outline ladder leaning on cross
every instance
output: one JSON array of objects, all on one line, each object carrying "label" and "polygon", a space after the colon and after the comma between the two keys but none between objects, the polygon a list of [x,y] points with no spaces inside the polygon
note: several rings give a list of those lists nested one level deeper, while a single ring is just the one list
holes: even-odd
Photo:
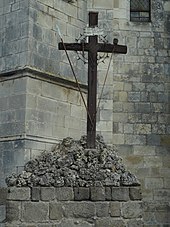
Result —
[{"label": "ladder leaning on cross", "polygon": [[[88,87],[87,108],[87,148],[95,148],[96,132],[96,110],[97,88],[97,52],[113,53],[126,54],[127,52],[127,46],[123,45],[118,45],[118,40],[114,38],[114,42],[113,44],[105,43],[99,43],[98,40],[98,35],[96,34],[91,34],[90,36],[89,34],[89,39],[88,43],[83,43],[83,52],[88,52]],[[59,34],[62,42],[60,42],[58,46],[60,51],[61,50],[65,50],[68,59],[70,64],[69,57],[67,53],[67,49],[69,51],[82,51],[82,44],[80,43],[64,43],[62,38],[60,34]],[[98,24],[98,12],[89,12],[89,28],[95,28]],[[75,77],[77,83],[78,85],[78,83],[72,67],[72,71]]]}]

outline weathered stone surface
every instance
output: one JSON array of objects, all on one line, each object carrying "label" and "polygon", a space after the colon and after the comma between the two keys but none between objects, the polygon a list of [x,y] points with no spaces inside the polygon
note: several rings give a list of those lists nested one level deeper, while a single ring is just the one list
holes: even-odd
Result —
[{"label": "weathered stone surface", "polygon": [[53,187],[48,187],[50,188],[46,187],[42,187],[41,190],[41,200],[46,201],[51,201],[55,199],[55,188]]},{"label": "weathered stone surface", "polygon": [[109,215],[109,202],[97,202],[96,204],[95,202],[96,212],[96,216],[99,217],[108,217]]},{"label": "weathered stone surface", "polygon": [[88,222],[88,221],[76,219],[71,219],[72,218],[68,219],[61,219],[63,220],[59,223],[54,226],[56,227],[94,227],[94,224]]},{"label": "weathered stone surface", "polygon": [[64,208],[64,215],[67,217],[84,218],[91,218],[95,216],[95,204],[92,202],[86,202],[82,201],[84,202],[73,202],[65,203]]},{"label": "weathered stone surface", "polygon": [[110,216],[115,217],[120,217],[121,215],[121,204],[118,202],[110,202]]},{"label": "weathered stone surface", "polygon": [[[0,223],[0,227],[7,227],[9,226],[4,223]],[[12,226],[11,225],[11,227],[12,227]]]},{"label": "weathered stone surface", "polygon": [[15,221],[19,221],[21,216],[21,202],[12,201],[8,201],[6,208],[6,221],[10,223],[11,222]]},{"label": "weathered stone surface", "polygon": [[130,220],[127,222],[127,226],[130,227],[144,227],[144,222],[141,220]]},{"label": "weathered stone surface", "polygon": [[112,198],[112,194],[111,187],[105,187],[105,196],[106,200],[110,201]]},{"label": "weathered stone surface", "polygon": [[[91,149],[87,149],[86,138],[85,136],[78,141],[76,141],[71,138],[66,138],[58,145],[56,147],[52,152],[45,152],[35,159],[28,162],[25,166],[25,171],[18,175],[12,175],[7,178],[6,181],[9,186],[43,186],[48,187],[52,186],[61,187],[66,186],[64,187],[77,186],[82,187],[97,186],[101,186],[140,185],[135,175],[126,170],[124,165],[122,164],[121,159],[116,153],[115,149],[110,147],[105,144],[101,136],[96,136],[96,150]],[[105,200],[105,192],[103,191],[103,196],[102,196],[94,192],[100,189],[92,189],[91,197],[93,201],[97,199]]]},{"label": "weathered stone surface", "polygon": [[8,192],[8,196],[7,199],[10,200],[22,200],[20,201],[25,200],[29,200],[30,198],[30,188],[26,187],[20,188],[15,187],[11,187]]},{"label": "weathered stone surface", "polygon": [[39,201],[41,199],[40,196],[40,187],[33,187],[31,190],[31,200],[34,201]]},{"label": "weathered stone surface", "polygon": [[96,222],[96,227],[106,227],[104,226],[111,227],[125,227],[125,223],[121,220],[117,220],[112,218],[104,218],[100,219],[97,219]]},{"label": "weathered stone surface", "polygon": [[[48,223],[48,224],[40,224],[40,225],[38,225],[38,227],[54,227],[54,225],[53,224],[50,224]],[[37,225],[34,226],[34,224],[28,226],[26,225],[25,227],[37,227]],[[23,225],[22,227],[24,227]],[[20,226],[21,227],[21,226]]]},{"label": "weathered stone surface", "polygon": [[[161,224],[162,223],[167,223],[167,225],[170,225],[170,211],[164,212],[162,212],[158,211],[160,212],[155,212],[155,218],[156,222]],[[165,225],[166,227],[166,224]]]},{"label": "weathered stone surface", "polygon": [[90,192],[89,188],[81,187],[77,187],[79,188],[74,188],[74,200],[77,201],[75,200],[79,201],[84,200],[89,200],[90,198]]},{"label": "weathered stone surface", "polygon": [[64,216],[64,209],[62,205],[62,203],[58,202],[54,203],[56,202],[52,203],[50,203],[49,212],[49,216],[51,220],[61,220]]},{"label": "weathered stone surface", "polygon": [[123,203],[122,206],[122,215],[123,217],[128,219],[137,218],[141,218],[142,216],[142,204],[143,203],[139,202],[134,201],[136,202],[131,202]]},{"label": "weathered stone surface", "polygon": [[[2,225],[1,223],[2,227],[13,227],[13,224],[7,223],[3,224]],[[18,227],[20,226],[16,224],[16,227]],[[35,227],[34,225],[33,227]]]},{"label": "weathered stone surface", "polygon": [[6,217],[6,209],[5,205],[0,205],[0,222],[1,222],[5,221]]},{"label": "weathered stone surface", "polygon": [[55,190],[55,198],[59,201],[67,201],[74,200],[74,195],[73,188],[69,187],[57,187]]},{"label": "weathered stone surface", "polygon": [[7,196],[7,192],[8,192],[7,188],[0,188],[0,205],[2,205],[6,203]]},{"label": "weathered stone surface", "polygon": [[105,201],[105,196],[106,198],[105,193],[105,188],[103,187],[91,187],[90,190],[90,197],[92,201]]},{"label": "weathered stone surface", "polygon": [[124,189],[124,187],[120,187],[116,188],[112,187],[112,200],[117,201],[128,201],[129,199],[129,188],[125,187]]},{"label": "weathered stone surface", "polygon": [[22,211],[22,220],[25,222],[41,222],[39,223],[46,221],[48,221],[49,217],[48,219],[49,207],[47,203],[39,202],[26,202],[23,204]]},{"label": "weathered stone surface", "polygon": [[129,190],[129,195],[131,200],[141,200],[142,198],[142,193],[141,188],[134,187],[130,187]]}]

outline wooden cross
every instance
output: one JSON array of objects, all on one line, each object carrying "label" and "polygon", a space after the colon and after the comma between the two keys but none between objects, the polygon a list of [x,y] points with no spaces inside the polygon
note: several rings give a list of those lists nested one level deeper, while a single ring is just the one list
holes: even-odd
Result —
[{"label": "wooden cross", "polygon": [[[98,43],[98,36],[97,34],[93,34],[89,36],[89,39],[88,43],[83,43],[83,47],[81,43],[66,43],[60,42],[59,45],[59,50],[78,51],[87,51],[88,53],[88,87],[87,108],[87,113],[88,111],[87,118],[87,148],[95,148],[96,132],[96,110],[97,88],[97,53],[100,52],[111,53],[115,53],[126,54],[127,52],[127,46],[121,45],[117,45],[118,39],[114,44],[102,43]],[[93,28],[97,27],[98,23],[98,12],[89,12],[89,28]]]}]

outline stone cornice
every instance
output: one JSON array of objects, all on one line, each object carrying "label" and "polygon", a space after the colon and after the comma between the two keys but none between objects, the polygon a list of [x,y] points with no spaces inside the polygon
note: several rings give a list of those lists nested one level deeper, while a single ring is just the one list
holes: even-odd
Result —
[{"label": "stone cornice", "polygon": [[[0,73],[0,83],[3,82],[10,80],[18,79],[19,78],[28,77],[40,80],[48,81],[46,82],[57,84],[61,86],[76,90],[78,90],[76,82],[72,80],[69,80],[58,75],[56,75],[44,72],[39,70],[35,68],[32,68],[28,66],[27,67],[20,69],[18,69],[2,73]],[[80,83],[80,87],[82,90],[82,92],[87,93],[87,85]]]}]

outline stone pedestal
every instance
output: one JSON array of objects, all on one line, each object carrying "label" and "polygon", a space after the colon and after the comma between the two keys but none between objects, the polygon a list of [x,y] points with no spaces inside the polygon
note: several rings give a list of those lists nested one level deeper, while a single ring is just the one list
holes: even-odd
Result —
[{"label": "stone pedestal", "polygon": [[8,189],[7,212],[6,227],[14,226],[18,227],[25,226],[46,226],[50,227],[54,226],[61,227],[65,226],[76,227],[105,227],[103,226],[112,227],[129,227],[136,226],[141,227],[143,226],[142,203],[141,198],[142,200],[141,192],[139,187],[93,187],[87,188],[81,187],[77,188],[69,187],[62,187],[58,188],[50,187],[40,187],[32,188],[26,187],[20,188],[12,187]]}]

